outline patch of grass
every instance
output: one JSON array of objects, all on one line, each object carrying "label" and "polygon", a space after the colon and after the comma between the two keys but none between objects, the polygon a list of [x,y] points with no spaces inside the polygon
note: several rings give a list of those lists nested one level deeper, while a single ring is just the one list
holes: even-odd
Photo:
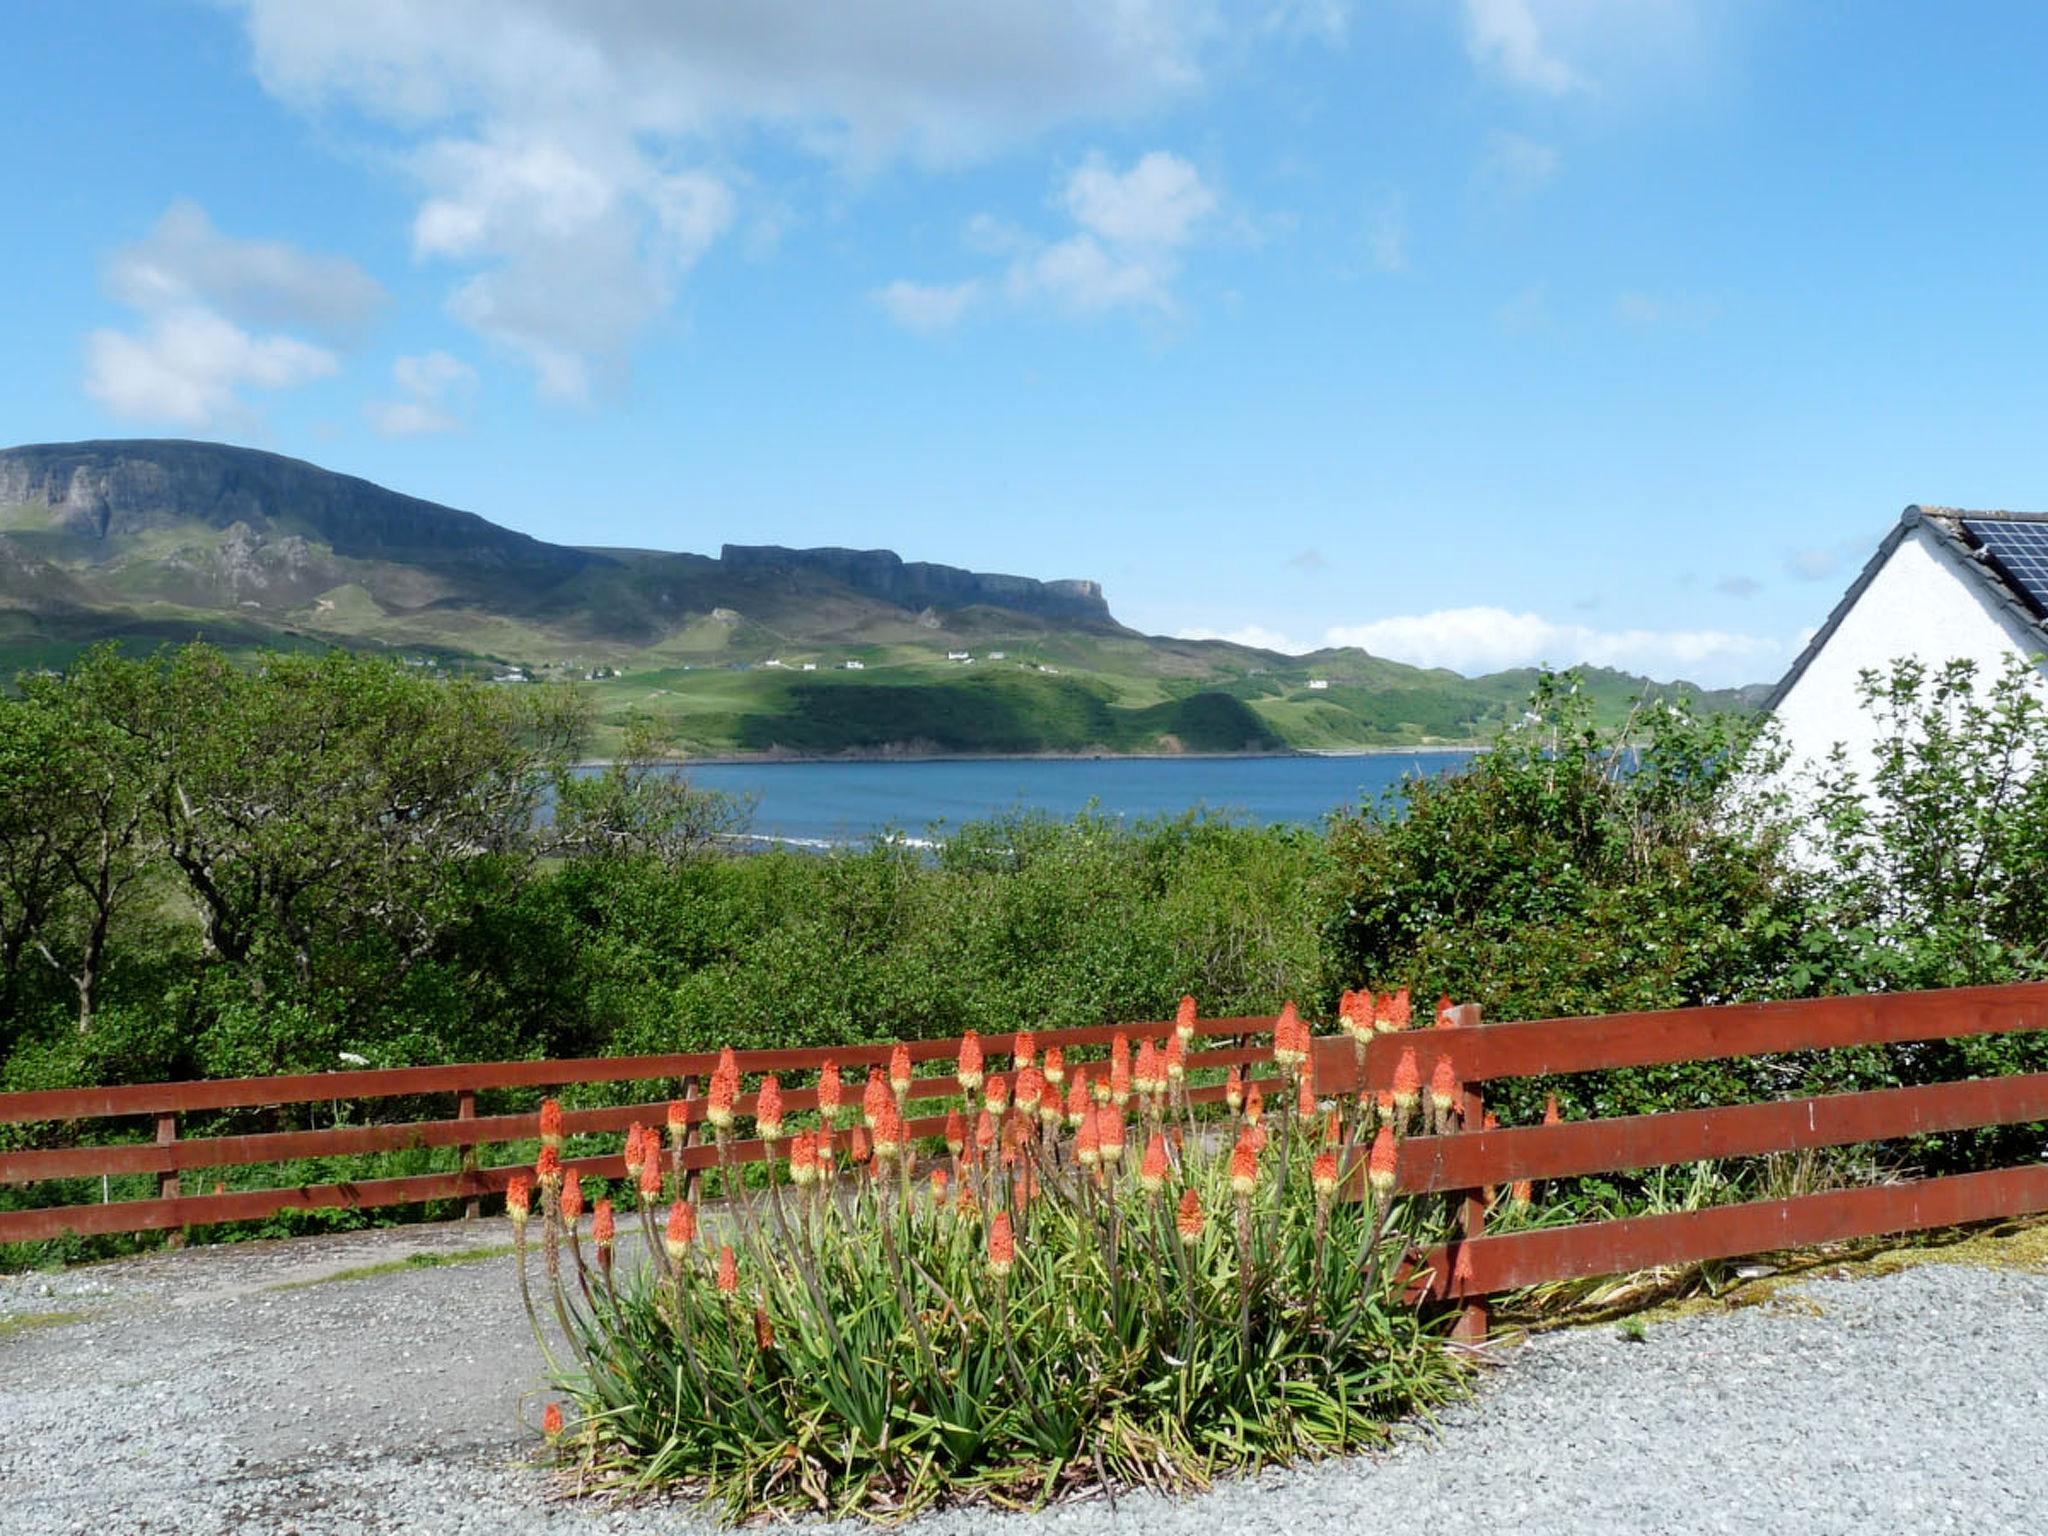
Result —
[{"label": "patch of grass", "polygon": [[512,1244],[497,1244],[445,1253],[414,1253],[399,1259],[350,1268],[310,1278],[281,1282],[264,1288],[270,1291],[293,1291],[332,1283],[352,1281],[417,1270],[455,1266],[510,1255],[514,1250]]},{"label": "patch of grass", "polygon": [[69,1325],[87,1320],[90,1314],[78,1311],[60,1311],[56,1312],[23,1314],[0,1318],[0,1343],[33,1331]]}]

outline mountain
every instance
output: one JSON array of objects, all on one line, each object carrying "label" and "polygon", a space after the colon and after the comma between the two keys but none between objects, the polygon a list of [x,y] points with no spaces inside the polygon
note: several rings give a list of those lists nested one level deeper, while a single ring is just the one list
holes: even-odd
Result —
[{"label": "mountain", "polygon": [[[1474,740],[1499,728],[1525,696],[1532,673],[1469,678],[1336,649],[1301,658],[1220,642],[1146,637],[1117,623],[1097,582],[990,574],[899,558],[890,551],[723,544],[719,556],[549,544],[456,510],[265,451],[183,440],[113,440],[0,450],[0,665],[53,665],[98,639],[145,645],[203,637],[235,649],[332,644],[394,652],[424,666],[581,679],[606,722],[651,713],[692,750],[770,752],[1245,750]],[[1663,687],[1619,673],[1591,671],[1587,685],[1610,714]],[[1744,707],[1744,692],[1703,695],[1709,706]]]}]

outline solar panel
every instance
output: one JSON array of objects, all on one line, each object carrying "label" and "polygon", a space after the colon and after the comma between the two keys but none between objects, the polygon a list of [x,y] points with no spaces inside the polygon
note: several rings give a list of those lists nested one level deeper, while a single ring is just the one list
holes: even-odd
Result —
[{"label": "solar panel", "polygon": [[1982,519],[1964,519],[1962,526],[1988,554],[1996,569],[2010,585],[2023,594],[2038,613],[2048,614],[2048,522]]}]

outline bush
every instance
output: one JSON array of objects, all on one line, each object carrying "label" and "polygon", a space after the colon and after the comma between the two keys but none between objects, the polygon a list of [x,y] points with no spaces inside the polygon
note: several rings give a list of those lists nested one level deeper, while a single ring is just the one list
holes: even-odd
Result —
[{"label": "bush", "polygon": [[[615,1258],[611,1202],[601,1202],[585,1239],[580,1188],[541,1157],[545,1306],[574,1351],[555,1374],[577,1411],[566,1432],[550,1417],[562,1460],[601,1485],[693,1487],[735,1519],[802,1510],[896,1518],[943,1499],[1032,1506],[1084,1482],[1196,1489],[1218,1474],[1383,1443],[1390,1420],[1445,1400],[1459,1389],[1460,1368],[1400,1291],[1399,1263],[1420,1217],[1412,1202],[1335,1200],[1339,1179],[1362,1162],[1358,1116],[1286,1112],[1291,1085],[1264,1119],[1202,1124],[1164,1090],[1160,1051],[1147,1047],[1137,1077],[1163,1086],[1136,1096],[1128,1149],[1122,1100],[1059,1114],[1059,1090],[1021,1056],[1013,1105],[1001,1078],[964,1083],[950,1150],[930,1157],[902,1129],[910,1064],[863,1109],[869,1126],[825,1137],[820,1178],[816,1133],[792,1131],[766,1191],[741,1192],[699,1234],[691,1207],[658,1203],[677,1194],[678,1165],[664,1181],[658,1145],[629,1137],[628,1165],[642,1164],[640,1219],[651,1261],[628,1267]],[[523,1189],[514,1192],[522,1287],[544,1351],[550,1346],[529,1287]],[[738,1073],[713,1085],[712,1103],[733,1103]],[[1373,1162],[1392,1170],[1391,1131]]]}]

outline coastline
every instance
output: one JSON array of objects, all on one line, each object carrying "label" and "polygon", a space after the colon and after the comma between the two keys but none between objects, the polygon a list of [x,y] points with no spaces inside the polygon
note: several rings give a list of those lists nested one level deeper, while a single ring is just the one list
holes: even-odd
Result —
[{"label": "coastline", "polygon": [[[676,766],[761,766],[888,763],[893,764],[1000,762],[1105,762],[1109,761],[1192,762],[1317,758],[1363,758],[1479,752],[1486,747],[1483,741],[1320,749],[1291,748],[1262,751],[1184,752],[1048,751],[1015,753],[917,752],[878,750],[849,750],[821,755],[778,752],[690,755],[667,759]],[[615,760],[607,758],[579,759],[575,768],[605,768]]]}]

